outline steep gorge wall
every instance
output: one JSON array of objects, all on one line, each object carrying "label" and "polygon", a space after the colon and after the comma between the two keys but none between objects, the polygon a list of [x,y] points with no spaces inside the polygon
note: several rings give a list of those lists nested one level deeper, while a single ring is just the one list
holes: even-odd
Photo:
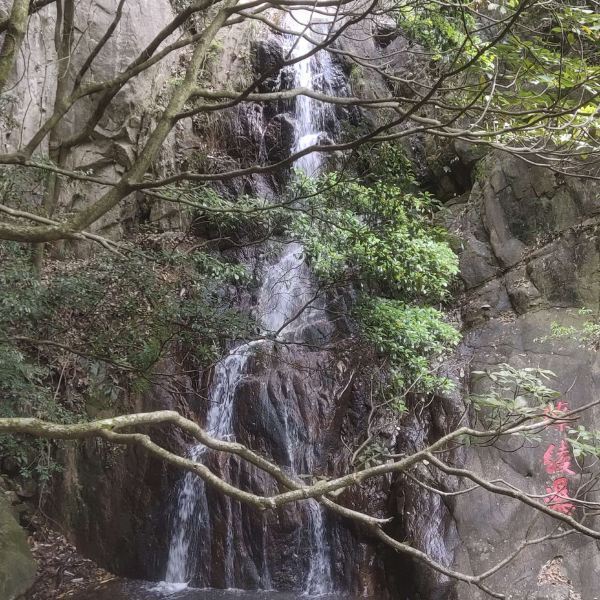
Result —
[{"label": "steep gorge wall", "polygon": [[[68,169],[77,168],[100,179],[115,180],[130,167],[148,134],[177,74],[181,52],[173,52],[125,85],[116,95],[88,139],[68,149],[61,159],[61,166]],[[15,151],[25,146],[54,112],[58,64],[58,54],[55,42],[56,6],[52,3],[31,16],[26,36],[0,107],[0,145],[4,152]],[[121,17],[112,35],[104,45],[89,68],[88,77],[90,81],[105,81],[115,77],[134,61],[175,14],[169,0],[125,2]],[[72,44],[73,49],[67,70],[67,90],[88,56],[101,40],[117,13],[118,0],[87,0],[77,3]],[[79,134],[92,115],[98,94],[77,101],[62,120],[54,133],[45,137],[35,154],[36,160],[44,160],[52,150],[51,146]],[[114,209],[93,225],[93,230],[111,239],[120,239],[139,223],[139,205],[145,198],[132,195],[121,206]],[[65,211],[79,210],[90,205],[106,191],[105,187],[88,182],[72,182],[62,186],[58,200],[58,207]],[[185,128],[180,124],[170,135],[154,168],[155,172],[165,174],[171,170],[180,158],[180,138]],[[161,206],[152,217],[157,221],[162,219],[164,226],[179,225],[181,216]],[[43,205],[46,190],[39,182],[32,182],[28,200],[33,204]],[[1,0],[0,13],[6,14],[10,8],[11,0]],[[177,34],[173,34],[162,45],[172,42]],[[84,245],[81,252],[90,252]]]}]

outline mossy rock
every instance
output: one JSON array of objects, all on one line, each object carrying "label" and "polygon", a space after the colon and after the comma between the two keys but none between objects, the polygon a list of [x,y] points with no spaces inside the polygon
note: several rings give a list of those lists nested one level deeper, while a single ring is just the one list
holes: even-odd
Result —
[{"label": "mossy rock", "polygon": [[8,503],[0,496],[0,599],[5,600],[13,600],[28,589],[33,582],[36,571],[36,564],[32,556],[27,542],[25,533],[16,520]]}]

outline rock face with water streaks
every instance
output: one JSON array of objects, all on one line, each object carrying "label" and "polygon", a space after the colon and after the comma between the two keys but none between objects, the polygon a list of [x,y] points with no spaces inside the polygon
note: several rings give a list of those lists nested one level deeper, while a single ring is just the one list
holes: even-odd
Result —
[{"label": "rock face with water streaks", "polygon": [[[339,452],[339,422],[334,424],[339,407],[339,390],[349,387],[344,362],[337,368],[333,352],[320,349],[335,341],[336,325],[330,320],[323,299],[315,299],[315,287],[300,244],[276,244],[276,259],[260,267],[260,284],[254,310],[263,331],[277,343],[266,340],[238,346],[216,367],[208,395],[206,427],[220,438],[233,437],[283,465],[293,477],[330,473],[329,451],[334,447]],[[192,580],[193,585],[288,590],[318,594],[337,590],[350,591],[368,587],[361,578],[359,541],[348,530],[330,518],[315,501],[302,502],[274,513],[260,515],[253,509],[218,495],[189,474],[181,483],[175,514],[166,579],[171,585]],[[282,104],[283,112],[272,115],[257,112],[256,126],[263,127],[266,156],[275,161],[315,144],[325,135],[334,135],[339,126],[333,109],[301,96],[292,104]],[[341,94],[347,92],[343,86],[333,89],[330,82],[341,81],[329,55],[322,52],[289,68],[273,85],[303,87]],[[234,459],[220,459],[199,446],[191,452],[195,459],[206,463],[229,480],[257,493],[276,493],[277,485],[262,473]],[[262,70],[277,64],[277,56],[287,48],[300,57],[312,48],[305,39],[293,47],[294,37],[270,41],[258,47]],[[309,175],[316,175],[323,165],[319,153],[302,157],[294,166]]]}]

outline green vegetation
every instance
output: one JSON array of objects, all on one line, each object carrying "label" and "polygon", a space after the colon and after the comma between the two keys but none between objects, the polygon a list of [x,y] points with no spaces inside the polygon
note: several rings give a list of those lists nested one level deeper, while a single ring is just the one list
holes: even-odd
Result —
[{"label": "green vegetation", "polygon": [[[569,406],[564,400],[560,400],[561,394],[548,385],[556,376],[551,370],[536,368],[517,368],[507,364],[499,364],[497,369],[486,371],[475,371],[471,374],[488,388],[484,392],[471,396],[469,400],[486,428],[492,430],[517,426],[524,418],[551,417],[558,420],[554,427],[561,431],[566,431],[566,440],[575,459],[594,458],[600,457],[600,431],[588,430],[585,426],[573,423],[580,415],[568,416]],[[519,434],[530,442],[539,443],[545,430],[542,426],[531,431],[524,431]],[[565,415],[564,423],[560,420]],[[579,467],[584,468],[583,462]]]},{"label": "green vegetation", "polygon": [[458,331],[444,320],[444,314],[431,306],[408,306],[399,301],[376,297],[367,297],[358,307],[356,312],[364,335],[375,347],[380,355],[390,366],[390,378],[391,390],[400,397],[408,389],[415,392],[432,392],[446,389],[451,385],[448,379],[434,375],[432,368],[432,362],[440,359],[453,347],[457,344],[460,338]]},{"label": "green vegetation", "polygon": [[466,60],[476,52],[477,44],[481,44],[481,39],[478,35],[468,39],[466,32],[474,28],[476,24],[473,15],[455,6],[444,6],[434,2],[426,2],[399,7],[397,15],[398,25],[406,35],[426,48],[431,54],[431,61],[446,61],[451,56],[450,51],[454,51],[464,45],[465,54],[462,58]]},{"label": "green vegetation", "polygon": [[456,330],[444,320],[444,313],[430,305],[444,300],[450,283],[458,271],[457,259],[445,240],[445,232],[431,225],[436,202],[429,194],[417,191],[412,173],[401,149],[386,143],[368,156],[365,151],[357,157],[364,170],[360,179],[348,179],[339,172],[329,173],[313,181],[300,178],[299,183],[302,209],[291,224],[291,234],[303,240],[312,269],[325,287],[349,286],[357,296],[352,315],[357,320],[361,340],[369,343],[386,366],[386,392],[400,398],[408,390],[425,393],[448,387],[449,381],[432,373],[432,365],[458,342],[459,336]]},{"label": "green vegetation", "polygon": [[[461,72],[464,78],[460,85],[450,86],[444,95],[447,103],[468,106],[484,101],[485,109],[476,121],[488,131],[499,130],[494,136],[500,143],[525,145],[536,141],[563,147],[562,156],[567,149],[584,157],[597,148],[598,134],[596,120],[600,90],[600,68],[597,55],[600,39],[600,15],[590,3],[550,1],[528,7],[505,35],[495,43],[490,43],[500,30],[499,22],[506,22],[515,10],[524,9],[519,0],[501,0],[486,4],[487,18],[481,18],[481,3],[471,2],[449,5],[428,1],[399,7],[396,18],[402,32],[430,53],[432,75],[450,67]],[[545,125],[545,116],[549,111],[559,110],[550,128]]]},{"label": "green vegetation", "polygon": [[534,368],[525,368],[519,369],[506,364],[501,364],[498,369],[487,371],[473,371],[472,376],[486,382],[488,389],[483,393],[471,396],[470,400],[474,407],[480,414],[480,418],[485,419],[485,425],[490,429],[500,427],[516,418],[527,416],[543,415],[545,410],[560,394],[547,385],[555,375],[549,370]]},{"label": "green vegetation", "polygon": [[587,318],[579,325],[563,325],[557,322],[551,323],[551,331],[550,335],[545,337],[542,341],[550,339],[563,339],[577,342],[583,347],[593,350],[598,350],[600,347],[600,323],[597,318],[592,317],[594,310],[583,308],[577,311],[578,316]]},{"label": "green vegetation", "polygon": [[[174,249],[148,248],[123,257],[102,253],[91,259],[54,262],[41,281],[34,275],[26,248],[6,242],[0,249],[0,260],[4,266],[0,273],[0,392],[2,399],[0,417],[33,416],[63,423],[123,411],[131,394],[146,391],[153,381],[162,359],[176,360],[175,369],[208,365],[221,356],[223,340],[248,336],[252,321],[236,309],[226,291],[228,287],[246,280],[242,266],[220,260],[217,255],[183,247]],[[40,458],[46,455],[47,442],[18,440],[7,435],[0,440],[2,454],[16,458],[24,476],[34,473],[46,479],[54,468],[53,462]]]}]

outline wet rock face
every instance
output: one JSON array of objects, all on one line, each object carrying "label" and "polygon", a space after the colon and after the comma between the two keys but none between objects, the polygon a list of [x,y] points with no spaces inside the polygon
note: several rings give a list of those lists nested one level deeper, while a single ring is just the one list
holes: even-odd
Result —
[{"label": "wet rock face", "polygon": [[[410,541],[411,545],[426,553],[438,563],[450,567],[454,559],[454,553],[459,541],[450,506],[442,497],[416,484],[414,480],[404,476],[394,478],[388,497],[388,513],[397,516],[390,527],[390,533],[397,539]],[[417,400],[397,432],[395,451],[399,454],[411,454],[433,442],[445,431],[456,427],[464,408],[460,394],[455,394],[451,397],[435,398],[428,407]],[[390,586],[403,598],[423,598],[429,600],[457,600],[454,581],[422,564],[391,552],[386,552],[386,572]],[[412,473],[422,481],[431,481],[426,468],[419,467]],[[449,484],[442,480],[435,487],[449,492]]]},{"label": "wet rock face", "polygon": [[[458,356],[469,364],[464,382],[466,392],[479,393],[479,384],[469,378],[469,370],[479,370],[507,362],[516,367],[539,367],[553,370],[557,377],[549,385],[560,391],[571,409],[584,405],[600,394],[598,354],[569,339],[549,339],[551,323],[581,326],[586,318],[579,313],[581,306],[597,311],[600,304],[600,234],[598,185],[572,179],[564,181],[546,169],[531,166],[504,154],[494,154],[475,167],[479,174],[471,192],[446,205],[445,222],[456,234],[465,293],[461,305],[466,331]],[[597,593],[598,552],[594,541],[575,537],[526,548],[509,568],[492,577],[490,585],[517,598],[531,599],[572,597],[593,598]],[[461,543],[456,549],[456,567],[480,573],[511,552],[527,530],[530,537],[545,534],[554,523],[545,517],[534,521],[532,512],[516,502],[502,501],[478,491],[469,495],[469,501],[457,501],[450,509]],[[510,453],[482,448],[464,455],[465,464],[490,479],[501,478],[534,494],[543,494],[548,483],[543,467],[544,448],[555,441],[552,430],[544,433],[540,443]],[[545,566],[560,556],[564,581],[544,582]],[[587,428],[598,428],[600,413],[596,407],[580,420]],[[458,587],[459,597],[480,598],[479,592]]]},{"label": "wet rock face", "polygon": [[[172,500],[172,492],[180,476],[180,472],[149,456],[147,452],[133,447],[122,447],[93,439],[77,444],[66,444],[57,457],[57,461],[63,465],[63,471],[56,477],[45,507],[46,512],[59,523],[80,552],[112,572],[121,576],[154,580],[162,578],[166,561],[169,527],[167,516]],[[168,392],[173,389],[190,390],[186,403],[193,406],[197,392],[192,391],[191,381],[169,379],[159,383],[141,398],[131,398],[121,406],[120,412],[143,412],[157,410],[175,410],[181,408],[181,394]],[[149,432],[157,443],[175,452],[184,454],[189,441],[181,438],[175,431],[161,427]],[[165,364],[163,369],[176,368]]]},{"label": "wet rock face", "polygon": [[289,156],[295,141],[295,125],[292,117],[285,114],[279,114],[269,121],[264,133],[264,143],[267,156],[270,162],[278,162]]},{"label": "wet rock face", "polygon": [[[341,429],[356,400],[348,390],[348,376],[339,368],[339,360],[331,352],[265,344],[250,358],[245,370],[247,374],[236,389],[233,407],[235,439],[247,445],[260,454],[271,458],[293,475],[331,475],[344,473],[349,461],[348,451],[341,442]],[[193,584],[200,587],[232,587],[303,592],[315,563],[314,511],[319,509],[305,502],[292,504],[276,511],[260,512],[252,507],[229,499],[206,487],[199,496],[191,522],[198,526],[192,538],[191,569]],[[321,542],[326,545],[325,558],[331,579],[331,589],[347,593],[360,591],[381,599],[388,597],[380,561],[366,539],[350,523],[325,515]],[[262,472],[235,459],[210,455],[204,462],[229,481],[257,494],[272,494],[278,491],[277,483]],[[353,498],[350,493],[346,500],[365,509],[371,500],[366,496]],[[312,328],[332,331],[325,320],[322,325],[313,324]],[[311,332],[305,328],[303,335]]]},{"label": "wet rock face", "polygon": [[285,61],[283,42],[282,38],[276,38],[270,37],[265,40],[255,40],[252,44],[252,66],[255,73],[266,77],[260,86],[260,92],[269,92],[274,91],[279,88],[281,84],[280,80],[281,74],[279,71],[283,65]]}]

